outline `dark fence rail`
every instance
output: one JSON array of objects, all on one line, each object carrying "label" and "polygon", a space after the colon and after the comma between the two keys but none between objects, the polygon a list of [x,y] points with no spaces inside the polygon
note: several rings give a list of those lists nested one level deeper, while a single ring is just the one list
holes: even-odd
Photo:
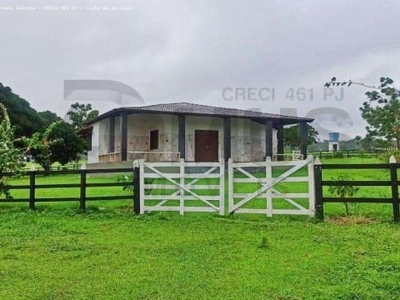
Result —
[{"label": "dark fence rail", "polygon": [[383,154],[387,152],[389,150],[383,149],[371,149],[367,150],[350,150],[326,151],[309,151],[308,153],[309,155],[313,155],[314,157],[325,158],[345,158],[358,157],[363,158],[374,157],[378,157]]},{"label": "dark fence rail", "polygon": [[[400,218],[398,189],[399,183],[397,176],[397,171],[400,165],[399,163],[381,164],[321,164],[320,162],[316,162],[314,166],[315,186],[315,195],[316,199],[315,204],[315,210],[317,218],[324,219],[324,203],[330,202],[339,203],[379,203],[386,204],[391,203],[393,208],[393,217],[395,222],[398,222]],[[389,180],[383,181],[369,181],[349,180],[343,181],[323,180],[323,169],[358,169],[362,170],[369,169],[381,169],[390,170]],[[384,186],[391,187],[391,197],[384,198],[356,197],[347,197],[343,198],[335,197],[325,197],[323,187],[328,186]]]},{"label": "dark fence rail", "polygon": [[[133,200],[133,202],[135,213],[139,208],[139,199],[137,196],[138,192],[137,183],[139,179],[136,169],[130,168],[97,169],[89,170],[82,168],[79,170],[73,170],[51,171],[47,172],[39,170],[26,171],[22,176],[28,176],[29,180],[29,183],[24,185],[5,185],[1,188],[4,190],[29,190],[29,198],[0,199],[0,203],[29,203],[29,209],[35,209],[35,203],[42,202],[79,202],[79,208],[82,210],[86,210],[86,201],[102,201],[125,200]],[[124,174],[129,173],[134,174],[132,184],[133,190],[133,194],[121,195],[117,195],[87,196],[87,188],[106,187],[123,187],[128,184],[125,182],[114,182],[88,183],[87,178],[89,174],[119,174],[123,173]],[[59,189],[61,188],[65,189],[79,188],[79,196],[73,197],[63,197],[41,198],[36,196],[36,191],[40,189]],[[80,183],[36,184],[37,176],[72,175],[70,174],[80,175]],[[15,174],[5,172],[0,173],[0,177],[13,177]]]}]

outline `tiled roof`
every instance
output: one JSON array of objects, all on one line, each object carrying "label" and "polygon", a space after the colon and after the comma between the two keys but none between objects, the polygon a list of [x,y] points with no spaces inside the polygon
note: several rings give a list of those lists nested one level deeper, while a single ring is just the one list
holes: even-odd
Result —
[{"label": "tiled roof", "polygon": [[92,123],[105,118],[111,115],[122,112],[133,113],[137,112],[148,113],[165,113],[187,115],[216,116],[217,117],[237,117],[249,119],[264,120],[271,120],[285,124],[292,124],[302,122],[300,121],[312,122],[314,119],[266,113],[249,110],[245,110],[204,105],[182,102],[177,103],[158,104],[154,105],[131,107],[124,107],[113,110],[101,115],[90,123]]}]

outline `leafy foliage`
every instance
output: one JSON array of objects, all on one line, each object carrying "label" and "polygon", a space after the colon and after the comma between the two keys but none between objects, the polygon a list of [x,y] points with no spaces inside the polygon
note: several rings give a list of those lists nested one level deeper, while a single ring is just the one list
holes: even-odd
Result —
[{"label": "leafy foliage", "polygon": [[126,176],[128,175],[119,175],[116,180],[118,183],[122,183],[124,184],[122,188],[123,191],[128,192],[133,192],[133,177],[132,175]]},{"label": "leafy foliage", "polygon": [[58,162],[63,165],[69,162],[78,160],[85,149],[85,142],[76,132],[72,125],[62,121],[58,121],[51,124],[44,133],[36,133],[30,138],[26,138],[25,142],[27,146],[27,151],[32,154],[36,162],[40,164],[46,171],[50,170],[51,166],[54,162]]},{"label": "leafy foliage", "polygon": [[67,123],[60,121],[52,124],[49,131],[47,135],[48,140],[53,141],[59,141],[52,144],[50,149],[52,153],[53,159],[63,165],[71,161],[75,161],[79,159],[81,154],[84,152],[86,145],[85,141],[79,136],[71,125]]},{"label": "leafy foliage", "polygon": [[43,120],[46,128],[51,124],[54,122],[59,121],[63,120],[62,119],[54,113],[48,110],[38,113],[39,115]]},{"label": "leafy foliage", "polygon": [[[290,146],[291,148],[300,146],[300,135],[299,126],[301,125],[296,125],[288,128],[284,128],[284,145],[286,146]],[[318,131],[315,130],[311,125],[307,124],[307,144],[310,145],[315,144],[317,141]]]},{"label": "leafy foliage", "polygon": [[[345,173],[343,173],[336,177],[333,177],[330,179],[339,185],[331,186],[329,187],[328,191],[334,195],[335,195],[343,199],[347,197],[352,197],[356,195],[356,194],[359,190],[359,188],[352,185],[342,184],[341,183],[341,182],[345,182],[354,181],[353,177]],[[346,215],[349,215],[349,211],[348,202],[344,202],[346,210]]]},{"label": "leafy foliage", "polygon": [[72,122],[73,128],[74,126],[75,130],[79,130],[83,128],[85,123],[86,123],[94,119],[98,116],[99,112],[98,110],[92,110],[91,104],[81,104],[77,102],[73,104],[72,104],[67,114]]},{"label": "leafy foliage", "polygon": [[370,136],[377,137],[384,137],[389,141],[396,140],[397,148],[400,148],[400,108],[399,91],[392,86],[393,80],[383,76],[380,80],[381,84],[380,87],[380,91],[370,91],[366,92],[366,96],[368,97],[369,101],[364,102],[362,107],[360,109],[362,113],[362,117],[368,122],[369,126],[366,128]]},{"label": "leafy foliage", "polygon": [[369,125],[366,128],[368,133],[368,137],[372,139],[377,137],[384,138],[388,141],[396,140],[397,148],[400,149],[400,91],[394,87],[394,81],[388,77],[380,77],[380,84],[377,86],[364,84],[364,83],[348,81],[342,82],[338,82],[334,76],[330,82],[325,83],[325,87],[356,84],[371,89],[365,93],[369,101],[365,101],[360,109],[362,116]]},{"label": "leafy foliage", "polygon": [[[2,116],[0,124],[0,173],[5,172],[12,172],[15,174],[19,174],[22,170],[23,164],[22,155],[21,151],[14,146],[14,131],[11,125],[10,119],[8,115],[7,110],[4,105],[0,103],[0,109],[2,113]],[[7,177],[0,176],[0,197],[3,193],[8,200],[12,198],[9,192],[5,187],[7,184]]]},{"label": "leafy foliage", "polygon": [[379,157],[382,162],[385,163],[389,163],[390,159],[391,155],[392,156],[396,159],[396,162],[400,162],[400,150],[388,150],[385,152]]},{"label": "leafy foliage", "polygon": [[11,124],[16,127],[14,132],[16,137],[27,136],[31,136],[34,132],[43,131],[46,127],[45,122],[41,116],[32,108],[28,102],[12,92],[11,88],[5,87],[0,83],[0,101],[7,109]]}]

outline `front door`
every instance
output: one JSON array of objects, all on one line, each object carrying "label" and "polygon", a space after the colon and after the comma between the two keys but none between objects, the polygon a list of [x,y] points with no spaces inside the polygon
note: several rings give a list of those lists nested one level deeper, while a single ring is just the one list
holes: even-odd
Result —
[{"label": "front door", "polygon": [[195,162],[218,162],[218,131],[210,130],[195,130]]}]

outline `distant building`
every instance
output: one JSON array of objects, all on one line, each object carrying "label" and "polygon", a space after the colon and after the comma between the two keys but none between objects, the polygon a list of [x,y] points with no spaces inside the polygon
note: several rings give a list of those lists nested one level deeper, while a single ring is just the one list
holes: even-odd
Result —
[{"label": "distant building", "polygon": [[329,148],[328,148],[330,152],[335,152],[340,150],[339,141],[339,133],[337,132],[333,132],[329,133]]}]

